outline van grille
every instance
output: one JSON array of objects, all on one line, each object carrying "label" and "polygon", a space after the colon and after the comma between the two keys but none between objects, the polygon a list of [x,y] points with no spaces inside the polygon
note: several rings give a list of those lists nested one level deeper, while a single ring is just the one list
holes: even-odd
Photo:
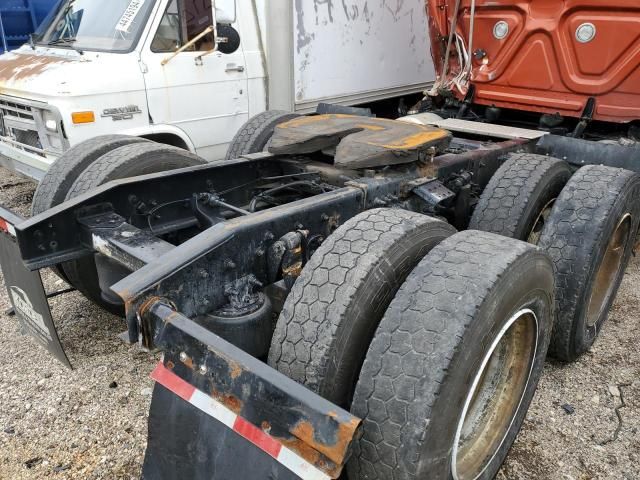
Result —
[{"label": "van grille", "polygon": [[12,97],[2,96],[0,100],[0,135],[11,141],[13,146],[44,157],[48,154],[61,155],[67,144],[59,133],[45,131],[43,116],[45,111],[34,104],[21,103]]},{"label": "van grille", "polygon": [[34,131],[15,131],[16,140],[20,143],[36,148],[41,149],[42,147],[39,137],[38,133]]},{"label": "van grille", "polygon": [[30,122],[34,122],[34,128],[35,126],[35,121],[32,109],[32,107],[0,99],[0,113],[3,117],[8,119],[13,118],[18,120]]},{"label": "van grille", "polygon": [[38,149],[42,148],[37,128],[33,107],[4,99],[0,99],[0,117],[2,118],[3,130],[2,134],[24,145]]}]

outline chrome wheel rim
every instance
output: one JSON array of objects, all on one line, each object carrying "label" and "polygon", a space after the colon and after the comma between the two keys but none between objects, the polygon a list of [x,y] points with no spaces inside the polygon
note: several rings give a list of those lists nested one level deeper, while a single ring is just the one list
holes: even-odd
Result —
[{"label": "chrome wheel rim", "polygon": [[586,323],[588,328],[593,328],[599,321],[613,293],[618,276],[622,267],[624,255],[631,237],[631,229],[632,219],[631,214],[627,213],[622,218],[618,224],[610,240],[601,263],[598,269],[592,289],[587,312]]},{"label": "chrome wheel rim", "polygon": [[531,244],[538,245],[543,231],[557,198],[554,198],[545,205],[536,219],[528,236],[527,242]]},{"label": "chrome wheel rim", "polygon": [[487,352],[472,382],[466,397],[464,407],[458,423],[452,452],[451,469],[454,480],[473,480],[479,477],[491,463],[503,444],[519,411],[530,381],[535,359],[538,349],[538,319],[531,309],[523,309],[514,314],[505,324]]}]

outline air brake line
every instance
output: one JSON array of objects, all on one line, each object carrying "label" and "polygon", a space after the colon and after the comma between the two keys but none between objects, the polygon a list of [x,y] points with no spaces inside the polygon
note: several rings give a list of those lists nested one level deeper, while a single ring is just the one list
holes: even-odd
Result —
[{"label": "air brake line", "polygon": [[443,69],[443,74],[442,78],[445,79],[448,73],[450,57],[453,40],[457,26],[457,22],[461,0],[457,0],[455,5],[454,14],[451,21],[451,26],[448,40]]},{"label": "air brake line", "polygon": [[[470,78],[473,66],[472,59],[473,51],[476,5],[476,0],[471,0],[470,23],[470,28],[468,42],[468,48],[465,49],[462,39],[458,36],[456,32],[460,10],[461,0],[457,0],[455,5],[454,14],[452,19],[443,68],[442,80],[444,88],[453,83],[460,91],[464,91],[464,84],[468,83]],[[456,49],[459,51],[460,71],[457,76],[448,83],[447,76],[449,72],[451,53],[454,37],[456,41]]]}]

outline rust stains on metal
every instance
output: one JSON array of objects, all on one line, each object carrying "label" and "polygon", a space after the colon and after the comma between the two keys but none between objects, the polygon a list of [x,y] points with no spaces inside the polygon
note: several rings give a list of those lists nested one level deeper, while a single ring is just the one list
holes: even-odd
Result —
[{"label": "rust stains on metal", "polygon": [[302,261],[299,261],[290,266],[283,268],[282,271],[283,275],[287,277],[292,277],[296,278],[300,276],[302,272],[303,266],[303,265]]},{"label": "rust stains on metal", "polygon": [[327,233],[330,234],[334,232],[340,225],[341,217],[340,213],[336,212],[336,213],[327,216],[325,219],[326,220],[328,229]]},{"label": "rust stains on metal", "polygon": [[305,116],[299,117],[280,124],[275,128],[280,129],[286,129],[299,127],[305,125],[313,125],[332,119],[334,119],[363,118],[361,117],[355,117],[351,115],[343,114],[321,114],[323,115]]},{"label": "rust stains on metal", "polygon": [[269,434],[271,430],[271,424],[267,421],[263,421],[261,425],[261,429],[266,433]]},{"label": "rust stains on metal", "polygon": [[225,356],[219,354],[219,352],[209,346],[208,346],[207,350],[216,354],[216,355],[220,355],[221,359],[222,359],[227,363],[229,374],[232,380],[236,380],[244,371],[243,367],[238,363],[231,359]]},{"label": "rust stains on metal", "polygon": [[221,403],[230,410],[239,416],[241,414],[243,407],[243,402],[239,399],[233,395],[227,394],[222,394],[219,392],[214,390],[211,394],[211,397]]},{"label": "rust stains on metal", "polygon": [[[130,316],[129,315],[135,307],[135,303],[131,300],[124,300],[125,314],[126,316]],[[135,315],[135,313],[132,314]]]},{"label": "rust stains on metal", "polygon": [[357,127],[367,130],[376,131],[381,131],[385,130],[385,127],[377,125],[358,124]]},{"label": "rust stains on metal", "polygon": [[336,464],[340,465],[345,462],[349,449],[351,443],[358,430],[361,421],[358,419],[352,419],[351,421],[339,423],[335,441],[331,444],[326,444],[317,440],[315,434],[313,426],[309,422],[303,421],[299,422],[291,431],[292,434],[314,450],[321,453]]},{"label": "rust stains on metal", "polygon": [[22,80],[31,77],[36,76],[53,67],[73,62],[73,60],[57,57],[23,54],[11,54],[0,60],[0,82],[7,81]]},{"label": "rust stains on metal", "polygon": [[239,364],[230,360],[228,363],[229,369],[229,373],[232,379],[237,379],[243,372],[243,370]]},{"label": "rust stains on metal", "polygon": [[420,132],[407,136],[395,139],[391,143],[382,144],[375,141],[371,142],[367,142],[371,145],[381,146],[387,149],[396,150],[401,150],[414,149],[433,142],[437,142],[447,138],[451,135],[447,131],[434,129],[433,128],[425,127],[425,131]]},{"label": "rust stains on metal", "polygon": [[[326,473],[332,478],[338,478],[348,458],[351,443],[358,431],[360,420],[355,419],[351,421],[339,424],[336,439],[331,445],[327,445],[317,440],[313,425],[306,421],[299,422],[291,432],[295,437],[284,439],[278,437],[278,441]],[[337,421],[338,417],[337,413],[331,411],[328,416]]]},{"label": "rust stains on metal", "polygon": [[[149,311],[155,304],[159,302],[163,302],[162,298],[155,296],[150,297],[141,304],[138,309],[138,313],[141,318],[146,318]],[[127,310],[135,304],[131,301],[126,301]],[[166,300],[165,303],[169,303]]]},{"label": "rust stains on metal", "polygon": [[310,463],[322,468],[326,468],[326,461],[323,460],[321,454],[311,446],[304,442],[304,441],[297,438],[290,438],[286,439],[278,438],[278,441],[283,445],[296,453]]},{"label": "rust stains on metal", "polygon": [[433,163],[427,162],[421,162],[417,164],[417,169],[422,178],[427,178],[432,179],[437,177],[438,170],[438,166]]},{"label": "rust stains on metal", "polygon": [[181,317],[181,315],[177,312],[172,312],[167,316],[165,324],[166,323],[172,323],[174,319],[180,319]]},{"label": "rust stains on metal", "polygon": [[282,124],[276,127],[269,151],[274,154],[302,154],[335,148],[334,165],[349,168],[365,168],[415,162],[420,160],[429,149],[443,150],[451,141],[451,134],[445,130],[429,126],[376,118],[368,118],[346,115],[329,115],[310,117],[301,117]]},{"label": "rust stains on metal", "polygon": [[194,370],[194,367],[193,360],[191,357],[187,356],[182,361],[183,364],[189,368],[189,369]]},{"label": "rust stains on metal", "polygon": [[241,412],[242,408],[242,404],[239,399],[234,396],[230,395],[229,395],[222,399],[224,404],[231,410],[238,414]]}]

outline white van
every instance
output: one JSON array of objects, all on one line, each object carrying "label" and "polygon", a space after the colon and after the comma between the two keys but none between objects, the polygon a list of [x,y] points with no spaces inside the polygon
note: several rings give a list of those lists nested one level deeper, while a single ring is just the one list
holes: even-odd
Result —
[{"label": "white van", "polygon": [[178,0],[62,0],[28,43],[18,50],[0,56],[0,164],[38,180],[66,149],[84,140],[101,135],[119,133],[143,137],[190,150],[208,160],[222,159],[236,131],[252,116],[268,109],[310,113],[321,102],[353,106],[418,93],[430,87],[436,77],[430,58],[424,0],[363,3],[355,0],[320,2],[301,0],[216,0]]}]

